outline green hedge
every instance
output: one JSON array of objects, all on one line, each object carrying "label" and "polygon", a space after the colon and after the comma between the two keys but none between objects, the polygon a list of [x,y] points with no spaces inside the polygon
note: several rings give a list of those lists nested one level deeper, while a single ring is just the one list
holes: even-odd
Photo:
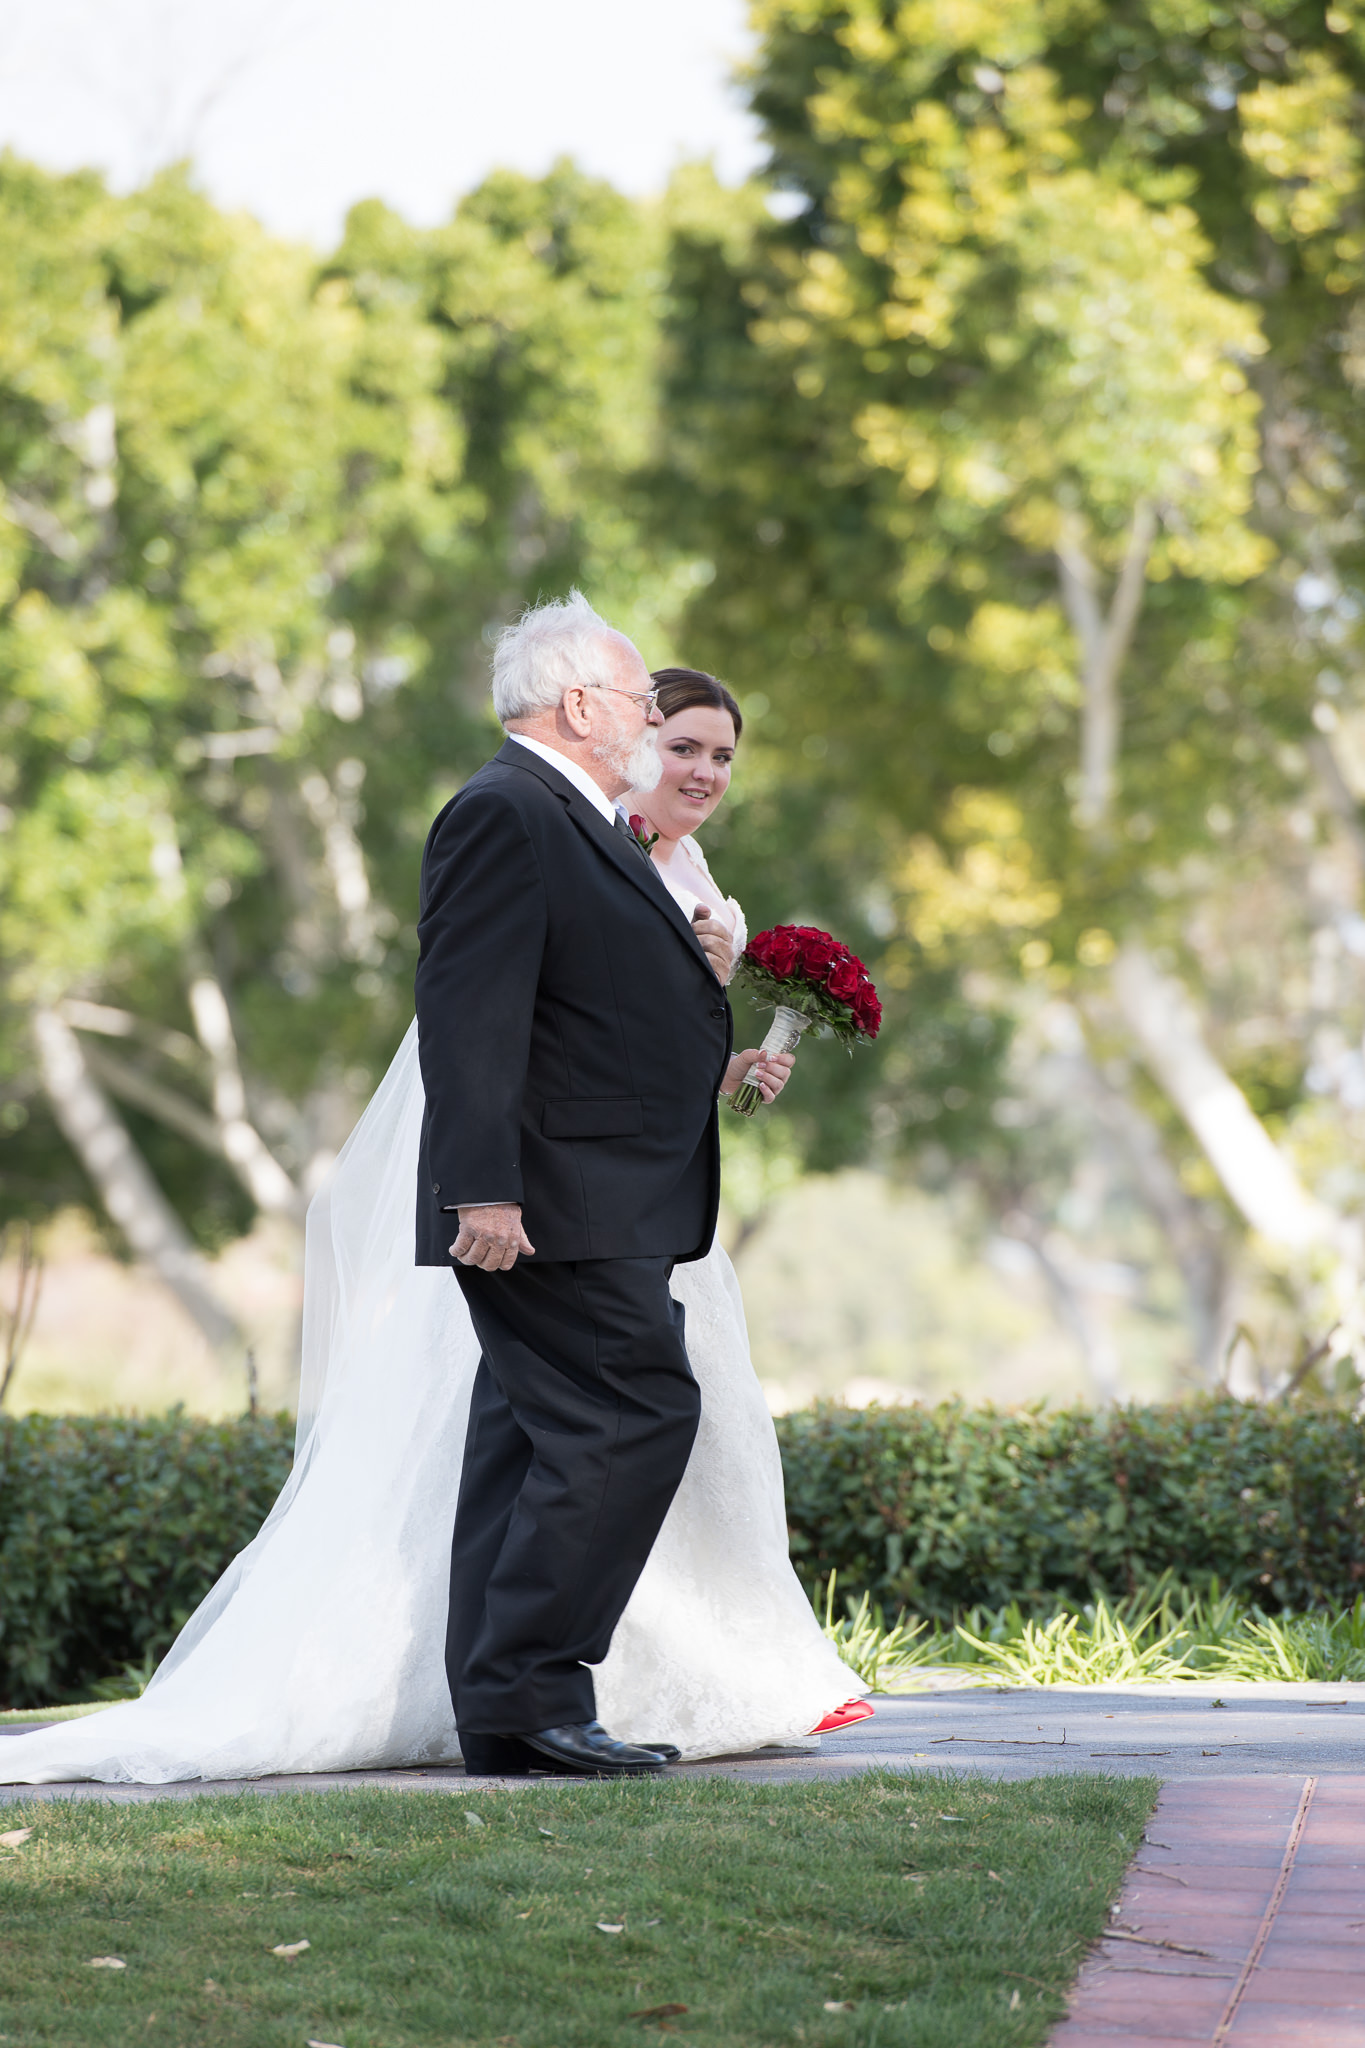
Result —
[{"label": "green hedge", "polygon": [[230,1559],[254,1535],[291,1469],[294,1423],[287,1415],[211,1423],[176,1412],[157,1418],[0,1416],[0,1699],[19,1707],[85,1696],[92,1684],[151,1654],[158,1657]]},{"label": "green hedge", "polygon": [[[1097,1585],[1120,1596],[1169,1569],[1194,1585],[1213,1577],[1265,1607],[1345,1607],[1365,1585],[1365,1427],[1340,1413],[1243,1406],[1223,1398],[1172,1407],[1044,1414],[949,1407],[853,1411],[832,1404],[779,1419],[795,1563],[808,1586],[837,1568],[842,1589],[944,1619],[970,1605],[1084,1600]],[[159,1419],[0,1417],[0,1698],[18,1707],[83,1694],[104,1677],[161,1652],[229,1559],[255,1532],[289,1471],[293,1426],[286,1416],[210,1424],[176,1413]]]},{"label": "green hedge", "polygon": [[1249,1406],[1212,1396],[1171,1407],[1012,1413],[953,1405],[856,1411],[829,1404],[778,1419],[795,1565],[808,1586],[837,1568],[842,1590],[869,1589],[881,1603],[945,1619],[969,1605],[1049,1604],[1057,1594],[1082,1601],[1098,1586],[1122,1596],[1168,1570],[1195,1586],[1213,1577],[1266,1608],[1341,1607],[1355,1600],[1365,1580],[1365,1426],[1338,1411]]}]

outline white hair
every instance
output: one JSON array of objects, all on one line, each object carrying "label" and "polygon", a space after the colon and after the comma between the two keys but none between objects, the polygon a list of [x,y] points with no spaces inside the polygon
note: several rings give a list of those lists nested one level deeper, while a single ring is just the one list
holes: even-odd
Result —
[{"label": "white hair", "polygon": [[614,672],[607,655],[607,641],[617,635],[575,587],[563,600],[552,600],[528,608],[516,622],[503,629],[495,645],[492,678],[493,707],[501,724],[557,706],[567,688],[605,683]]}]

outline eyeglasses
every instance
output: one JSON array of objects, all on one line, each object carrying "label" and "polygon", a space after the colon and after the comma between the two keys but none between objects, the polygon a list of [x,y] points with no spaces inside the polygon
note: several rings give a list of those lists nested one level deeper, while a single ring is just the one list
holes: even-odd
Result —
[{"label": "eyeglasses", "polygon": [[625,696],[643,705],[646,716],[657,707],[660,692],[657,688],[645,692],[628,691],[614,686],[598,684],[588,684],[583,687],[598,689]]}]

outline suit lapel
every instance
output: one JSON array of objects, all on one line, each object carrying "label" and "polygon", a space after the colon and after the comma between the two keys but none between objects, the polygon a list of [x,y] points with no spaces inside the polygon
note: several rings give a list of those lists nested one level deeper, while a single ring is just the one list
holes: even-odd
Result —
[{"label": "suit lapel", "polygon": [[538,756],[509,737],[495,758],[499,764],[527,770],[564,802],[572,820],[599,851],[666,916],[700,962],[712,973],[710,962],[681,907],[664,884],[652,860],[627,842],[574,785]]}]

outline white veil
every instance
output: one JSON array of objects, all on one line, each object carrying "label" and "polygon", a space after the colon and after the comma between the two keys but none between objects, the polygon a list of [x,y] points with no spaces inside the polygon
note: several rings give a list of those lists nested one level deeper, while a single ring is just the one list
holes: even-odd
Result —
[{"label": "white veil", "polygon": [[423,1099],[415,1022],[308,1212],[299,1426],[294,1470],[260,1531],[225,1571],[187,1622],[140,1700],[44,1733],[20,1737],[0,1750],[0,1767],[26,1777],[27,1751],[46,1765],[33,1778],[98,1777],[136,1783],[376,1767],[459,1757],[443,1664],[449,1551],[470,1393],[480,1351],[452,1273],[414,1265],[416,1174]]},{"label": "white veil", "polygon": [[[414,1264],[416,1183],[423,1096],[415,1023],[308,1212],[300,1404],[296,1464],[266,1522],[194,1611],[141,1698],[60,1726],[0,1739],[0,1781],[158,1783],[455,1762],[460,1755],[444,1668],[450,1542],[478,1344],[454,1274]],[[627,1740],[669,1740],[696,1757],[796,1739],[859,1686],[823,1637],[788,1561],[781,1467],[773,1426],[750,1362],[742,1303],[731,1263],[717,1245],[703,1261],[677,1269],[672,1286],[686,1307],[689,1356],[702,1388],[702,1423],[688,1471],[596,1680],[601,1718]]]}]

